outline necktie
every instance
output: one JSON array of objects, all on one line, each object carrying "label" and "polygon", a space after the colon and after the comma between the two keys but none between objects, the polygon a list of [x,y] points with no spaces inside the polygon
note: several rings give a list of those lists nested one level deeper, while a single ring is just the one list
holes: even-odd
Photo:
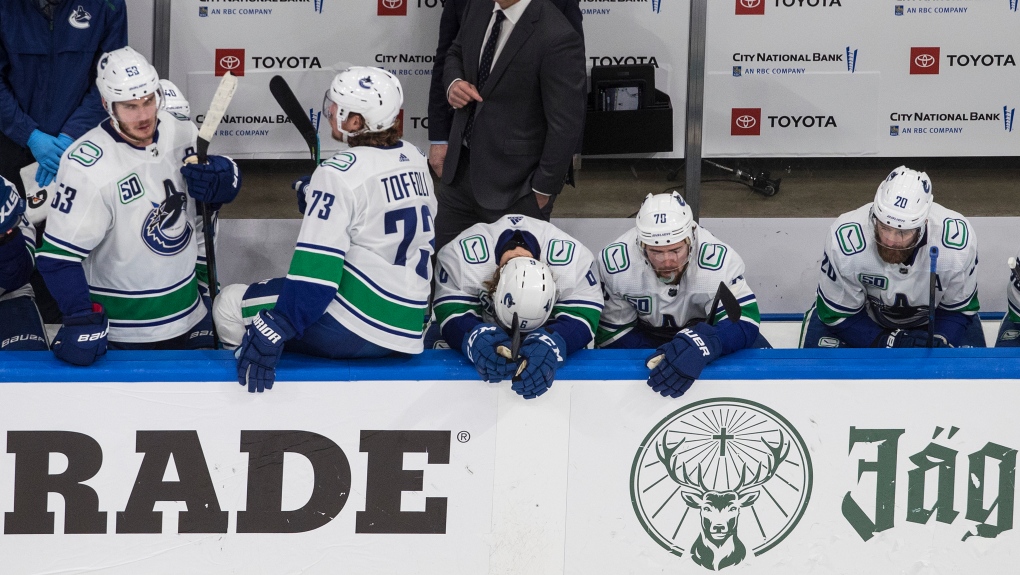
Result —
[{"label": "necktie", "polygon": [[[495,11],[495,20],[481,55],[478,72],[478,77],[476,87],[480,94],[489,76],[496,50],[502,23],[506,17],[502,10]],[[473,106],[464,131],[464,143],[469,145],[475,114],[474,106]]]}]

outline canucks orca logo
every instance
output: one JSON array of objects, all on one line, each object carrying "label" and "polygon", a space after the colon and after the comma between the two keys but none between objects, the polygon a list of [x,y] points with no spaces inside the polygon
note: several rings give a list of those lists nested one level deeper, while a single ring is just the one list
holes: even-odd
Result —
[{"label": "canucks orca logo", "polygon": [[91,16],[82,5],[79,5],[71,14],[69,18],[69,22],[71,26],[77,29],[86,29],[90,26],[89,21],[91,20]]},{"label": "canucks orca logo", "polygon": [[512,296],[509,292],[504,295],[503,301],[503,305],[508,308],[512,308],[515,304]]},{"label": "canucks orca logo", "polygon": [[359,81],[359,85],[364,89],[368,89],[372,88],[373,84],[373,80],[370,76],[366,76]]},{"label": "canucks orca logo", "polygon": [[186,209],[187,197],[182,193],[171,192],[161,204],[153,204],[153,208],[146,218],[141,231],[142,238],[145,243],[154,253],[164,256],[171,256],[182,252],[189,244],[193,231],[192,225],[188,221]]}]

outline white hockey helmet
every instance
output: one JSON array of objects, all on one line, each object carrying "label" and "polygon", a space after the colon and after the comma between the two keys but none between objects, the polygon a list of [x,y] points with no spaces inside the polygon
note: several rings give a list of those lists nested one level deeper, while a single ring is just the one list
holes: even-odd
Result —
[{"label": "white hockey helmet", "polygon": [[666,246],[675,244],[687,239],[693,239],[694,224],[692,211],[678,192],[674,190],[668,193],[648,194],[642,204],[636,217],[637,239],[640,244],[654,246]]},{"label": "white hockey helmet", "polygon": [[329,88],[326,92],[323,104],[323,113],[329,120],[331,103],[337,103],[337,126],[341,125],[352,112],[361,115],[365,121],[365,127],[360,131],[347,135],[354,135],[366,132],[381,132],[394,126],[403,102],[402,88],[398,79],[392,74],[380,68],[354,66],[342,71],[335,76]]},{"label": "white hockey helmet", "polygon": [[159,76],[155,68],[140,54],[129,46],[103,54],[98,63],[96,83],[104,101],[104,105],[109,115],[115,120],[113,106],[114,102],[124,102],[144,97],[154,93],[157,95],[157,107],[162,108],[164,101]]},{"label": "white hockey helmet", "polygon": [[517,314],[522,332],[530,332],[542,326],[549,317],[556,299],[556,286],[550,269],[546,264],[536,259],[524,257],[517,257],[510,260],[503,266],[493,299],[497,319],[504,328],[511,328],[513,315]]},{"label": "white hockey helmet", "polygon": [[925,225],[933,201],[932,184],[927,174],[901,166],[891,172],[887,178],[879,185],[873,205],[872,212],[877,221],[891,228],[907,230],[920,228]]},{"label": "white hockey helmet", "polygon": [[167,79],[160,79],[160,83],[165,101],[165,110],[173,114],[185,117],[190,117],[190,104],[183,93],[174,83]]}]

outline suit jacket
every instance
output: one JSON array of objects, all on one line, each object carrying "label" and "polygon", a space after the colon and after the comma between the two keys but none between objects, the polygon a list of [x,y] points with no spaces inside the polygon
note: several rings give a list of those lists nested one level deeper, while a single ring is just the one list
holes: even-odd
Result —
[{"label": "suit jacket", "polygon": [[[483,100],[455,111],[442,181],[451,184],[457,170],[464,130],[469,114],[476,114],[472,131],[469,185],[479,206],[492,210],[501,210],[535,190],[548,194],[558,194],[562,189],[565,175],[582,132],[586,105],[586,72],[582,39],[549,0],[532,0],[511,32],[480,93]],[[448,87],[457,77],[477,85],[480,51],[492,12],[492,3],[475,2],[467,7],[461,30],[448,52],[444,68],[443,84]]]},{"label": "suit jacket", "polygon": [[[446,86],[443,81],[443,75],[446,56],[449,48],[459,33],[464,14],[469,3],[480,3],[492,10],[492,0],[446,0],[441,17],[438,43],[435,56],[430,88],[428,111],[429,123],[428,128],[430,141],[447,141],[449,137],[454,111],[449,105],[446,96]],[[583,18],[579,5],[580,0],[549,0],[564,16],[581,37],[583,46],[584,35],[582,25]]]}]

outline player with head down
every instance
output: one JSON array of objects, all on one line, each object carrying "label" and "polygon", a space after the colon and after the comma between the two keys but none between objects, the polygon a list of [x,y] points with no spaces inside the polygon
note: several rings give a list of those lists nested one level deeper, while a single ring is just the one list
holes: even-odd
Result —
[{"label": "player with head down", "polygon": [[[965,217],[934,202],[931,182],[927,174],[901,166],[892,171],[879,186],[873,202],[840,216],[830,228],[823,253],[816,303],[805,315],[801,338],[801,347],[884,347],[907,348],[928,346],[930,306],[935,306],[932,343],[934,347],[986,347],[977,313],[979,308],[976,267],[978,258],[976,235]],[[930,247],[937,248],[934,301],[930,301],[931,266]]]},{"label": "player with head down", "polygon": [[[527,400],[546,392],[553,383],[556,371],[570,353],[590,345],[604,303],[594,270],[591,252],[579,242],[549,223],[520,215],[507,215],[490,224],[479,223],[466,230],[439,251],[434,313],[443,337],[450,347],[461,351],[473,364],[484,381],[495,382],[513,378],[512,389]],[[510,334],[515,314],[522,334],[518,359],[501,354],[499,348],[513,349]]]},{"label": "player with head down", "polygon": [[395,352],[420,353],[431,282],[436,201],[425,155],[416,147],[400,139],[397,119],[403,101],[401,85],[395,76],[379,68],[352,67],[337,74],[326,93],[322,111],[330,123],[333,138],[350,144],[350,148],[323,162],[310,177],[294,182],[304,217],[287,276],[249,285],[227,285],[216,300],[214,314],[220,335],[226,345],[240,346],[236,350],[238,379],[251,393],[273,388],[276,367],[283,350],[336,359],[381,357]]},{"label": "player with head down", "polygon": [[[744,278],[744,263],[735,250],[695,223],[692,212],[678,191],[646,196],[636,217],[636,225],[602,250],[598,263],[607,302],[596,335],[596,343],[602,348],[657,348],[652,357],[663,356],[649,374],[648,385],[663,396],[678,397],[688,390],[707,364],[722,356],[744,348],[771,347],[759,333],[760,314],[755,296]],[[741,311],[739,321],[726,320],[725,308],[715,299],[720,283],[725,284],[738,301]]]},{"label": "player with head down", "polygon": [[203,201],[214,209],[234,199],[242,182],[235,162],[223,156],[209,156],[207,164],[182,164],[186,157],[194,154],[198,128],[167,113],[157,72],[137,51],[127,47],[104,54],[99,60],[96,81],[109,118],[70,146],[61,162],[37,264],[65,319],[52,344],[57,358],[78,365],[90,365],[110,347],[117,349],[187,349],[212,347],[211,316],[199,290],[207,277],[200,220],[195,201]]},{"label": "player with head down", "polygon": [[34,293],[28,282],[34,268],[36,230],[25,216],[26,202],[19,194],[14,184],[0,176],[0,351],[44,351],[48,349],[44,326],[34,300]]},{"label": "player with head down", "polygon": [[1020,256],[1015,256],[1008,259],[1008,266],[1011,272],[1007,289],[1007,312],[1001,321],[995,343],[995,347],[1020,347],[1020,272],[1018,264]]}]

